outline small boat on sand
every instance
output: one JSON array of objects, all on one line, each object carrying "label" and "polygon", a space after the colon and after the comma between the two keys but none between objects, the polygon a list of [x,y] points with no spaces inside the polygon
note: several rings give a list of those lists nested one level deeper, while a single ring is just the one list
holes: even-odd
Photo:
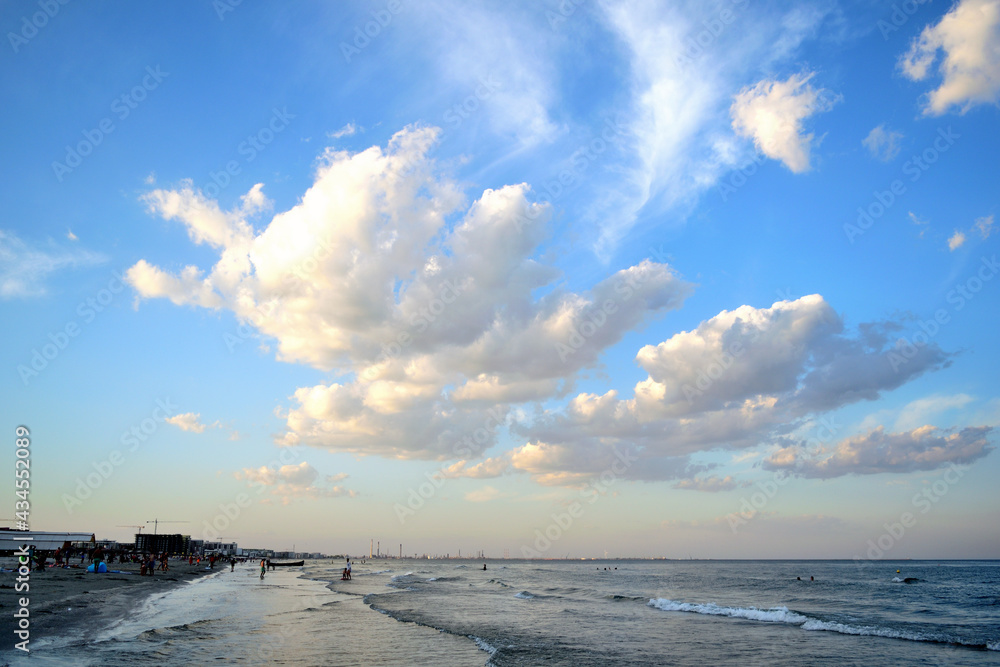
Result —
[{"label": "small boat on sand", "polygon": [[285,567],[304,566],[304,560],[298,560],[300,561],[279,562],[275,561],[271,561],[271,565],[275,567]]}]

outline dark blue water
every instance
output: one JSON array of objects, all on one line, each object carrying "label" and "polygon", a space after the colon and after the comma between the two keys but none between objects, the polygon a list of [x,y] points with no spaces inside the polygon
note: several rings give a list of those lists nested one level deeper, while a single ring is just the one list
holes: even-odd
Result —
[{"label": "dark blue water", "polygon": [[[703,665],[726,664],[818,665],[1000,665],[1000,561],[884,562],[863,567],[844,561],[490,561],[485,572],[480,561],[409,561],[356,564],[353,582],[339,581],[341,562],[313,561],[301,569],[273,573],[262,583],[253,568],[223,574],[151,599],[138,613],[83,636],[35,638],[31,662],[46,664],[189,664],[216,661],[249,664],[324,665]],[[21,656],[2,655],[16,665]]]},{"label": "dark blue water", "polygon": [[499,562],[486,571],[443,564],[418,568],[390,583],[410,590],[370,595],[366,601],[396,618],[475,637],[495,650],[490,660],[496,665],[549,664],[581,665],[616,664],[858,664],[878,665],[921,664],[1000,664],[1000,562],[882,563],[861,568],[850,562],[778,561],[747,562],[657,561]]}]

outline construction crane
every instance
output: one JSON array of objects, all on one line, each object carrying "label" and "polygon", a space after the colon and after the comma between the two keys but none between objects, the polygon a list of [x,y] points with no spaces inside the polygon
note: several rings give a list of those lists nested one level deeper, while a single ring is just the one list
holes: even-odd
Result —
[{"label": "construction crane", "polygon": [[154,523],[154,535],[156,534],[157,530],[158,523],[186,523],[189,521],[168,521],[155,519],[153,520],[149,520],[145,523]]},{"label": "construction crane", "polygon": [[138,534],[141,534],[142,529],[146,526],[143,525],[119,525],[115,527],[129,527],[138,529]]}]

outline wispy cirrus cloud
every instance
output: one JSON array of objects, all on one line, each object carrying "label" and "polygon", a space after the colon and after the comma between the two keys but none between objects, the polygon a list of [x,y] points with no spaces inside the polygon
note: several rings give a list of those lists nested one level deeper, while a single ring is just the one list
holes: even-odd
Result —
[{"label": "wispy cirrus cloud", "polygon": [[[731,476],[726,476],[721,478],[716,476],[708,476],[710,477],[683,479],[678,481],[673,484],[673,488],[683,490],[690,490],[715,493],[732,490],[742,485]],[[747,486],[745,482],[742,486]]]},{"label": "wispy cirrus cloud", "polygon": [[883,162],[888,162],[897,156],[901,149],[902,133],[886,129],[885,125],[883,124],[872,129],[870,133],[862,140],[862,144],[866,147],[872,157]]},{"label": "wispy cirrus cloud", "polygon": [[[11,231],[0,230],[0,299],[40,297],[48,293],[48,289],[46,283],[50,276],[68,269],[84,268],[105,263],[107,259],[103,254],[75,248],[70,249],[64,248],[51,241],[43,245],[33,245],[24,241]],[[76,237],[70,232],[71,241]]]},{"label": "wispy cirrus cloud", "polygon": [[[595,247],[599,255],[609,252],[645,212],[679,211],[681,215],[725,174],[748,161],[752,154],[733,133],[729,116],[734,97],[749,78],[759,78],[757,68],[772,69],[792,58],[803,42],[815,34],[831,10],[829,4],[794,7],[784,10],[738,2],[727,8],[729,18],[724,25],[719,19],[719,7],[709,3],[649,3],[634,1],[601,4],[607,26],[626,49],[632,93],[631,107],[620,122],[627,127],[627,156],[617,170],[626,175],[601,191],[594,215],[602,227]],[[766,128],[746,111],[737,126],[745,127],[780,158],[795,166],[792,171],[803,171],[807,162],[801,155],[809,141],[799,132],[778,141],[779,128]],[[808,88],[801,89],[790,100],[809,111],[798,110],[786,99],[780,109],[778,96],[772,95],[772,115],[784,122],[819,111],[832,99]],[[707,46],[698,43],[708,23],[718,24]],[[763,114],[762,101],[755,105]]]}]

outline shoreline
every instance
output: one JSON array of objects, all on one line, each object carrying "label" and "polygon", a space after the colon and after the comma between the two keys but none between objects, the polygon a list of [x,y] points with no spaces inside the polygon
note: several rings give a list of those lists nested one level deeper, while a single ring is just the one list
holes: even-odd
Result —
[{"label": "shoreline", "polygon": [[196,581],[208,575],[225,571],[224,565],[210,571],[205,565],[188,565],[187,561],[174,561],[167,572],[158,571],[152,576],[139,576],[140,565],[136,563],[115,563],[106,574],[88,573],[85,567],[49,567],[43,572],[31,572],[28,592],[15,592],[17,559],[13,557],[2,557],[0,563],[0,634],[5,639],[0,646],[1,651],[15,650],[15,620],[12,613],[21,597],[29,598],[30,626],[30,646],[73,641],[87,641],[115,620],[144,602],[152,595],[167,592],[185,583]]}]

